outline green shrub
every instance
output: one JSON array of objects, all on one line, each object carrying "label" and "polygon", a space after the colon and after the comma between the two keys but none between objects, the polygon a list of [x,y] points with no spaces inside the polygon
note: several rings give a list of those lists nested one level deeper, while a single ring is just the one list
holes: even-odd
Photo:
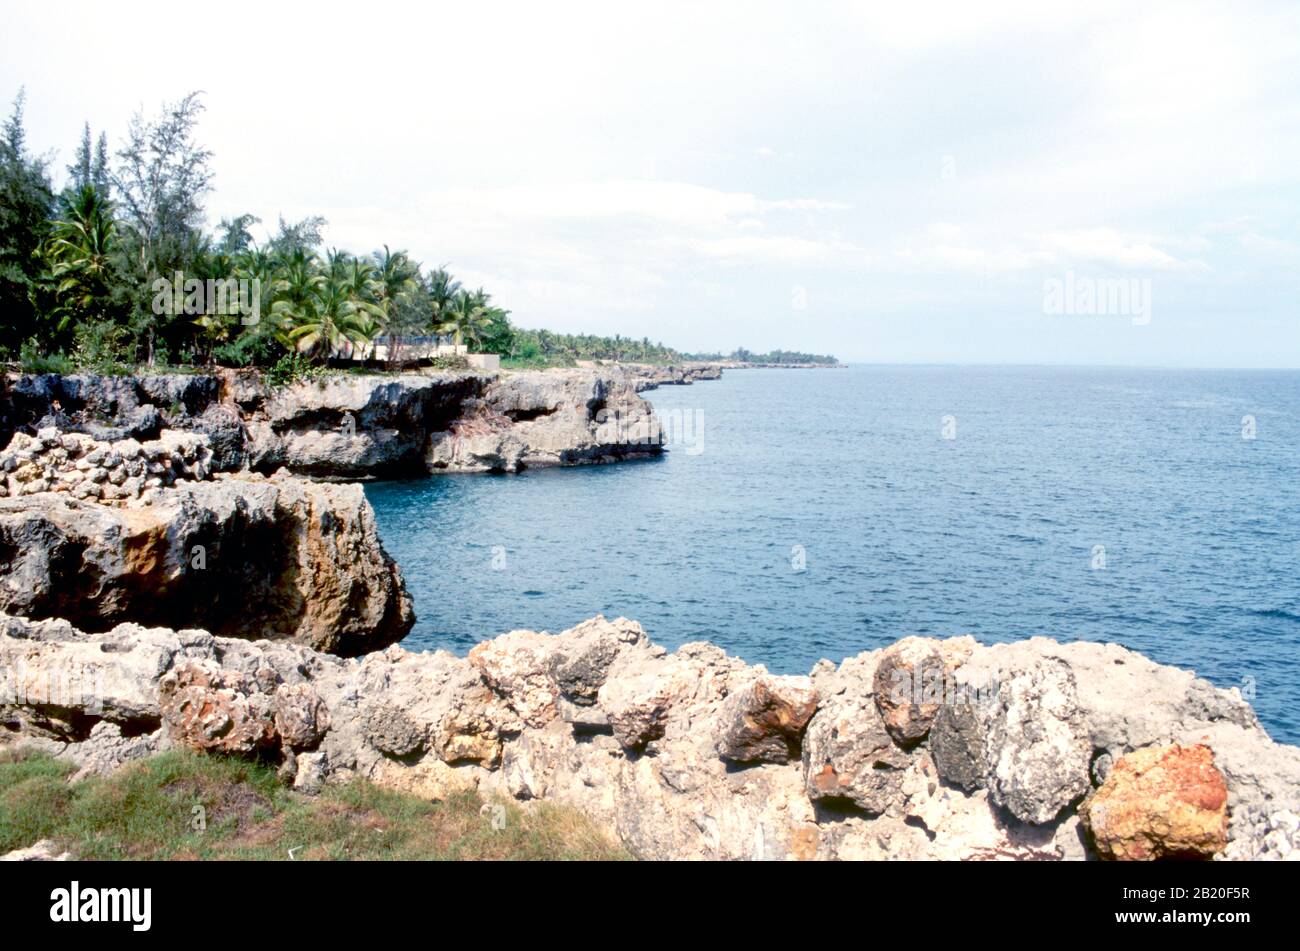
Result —
[{"label": "green shrub", "polygon": [[132,354],[131,334],[123,325],[103,320],[87,320],[77,326],[74,332],[74,360],[78,367],[100,373],[113,374],[130,373],[133,368],[127,366]]},{"label": "green shrub", "polygon": [[325,368],[314,364],[298,353],[286,353],[263,374],[268,384],[274,387],[280,387],[308,380],[317,379],[325,374]]},{"label": "green shrub", "polygon": [[70,374],[76,371],[72,361],[61,353],[53,355],[43,354],[36,340],[34,338],[27,340],[20,348],[20,364],[23,372],[34,374]]}]

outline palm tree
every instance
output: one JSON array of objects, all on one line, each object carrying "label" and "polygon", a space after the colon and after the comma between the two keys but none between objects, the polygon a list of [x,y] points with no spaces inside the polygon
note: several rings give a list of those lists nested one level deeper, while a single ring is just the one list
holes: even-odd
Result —
[{"label": "palm tree", "polygon": [[336,252],[328,254],[323,268],[313,253],[296,248],[282,261],[271,311],[278,324],[278,335],[285,346],[319,362],[326,362],[332,354],[368,343],[374,304],[358,295],[351,259]]},{"label": "palm tree", "polygon": [[453,334],[457,347],[468,340],[470,346],[476,346],[482,333],[488,326],[489,320],[482,290],[472,293],[461,289],[451,301],[437,332]]},{"label": "palm tree", "polygon": [[54,222],[45,250],[56,284],[58,324],[57,331],[63,332],[75,318],[106,319],[111,309],[113,260],[117,250],[116,231],[111,204],[92,184],[64,198],[62,219]]},{"label": "palm tree", "polygon": [[426,278],[427,290],[426,294],[429,313],[429,327],[434,334],[440,335],[451,332],[441,329],[447,322],[455,300],[461,289],[460,282],[454,279],[444,266],[429,272]]},{"label": "palm tree", "polygon": [[372,253],[376,311],[379,332],[388,338],[388,355],[390,363],[397,359],[401,338],[405,329],[402,319],[406,299],[419,290],[418,278],[419,269],[404,251],[392,252],[386,244],[383,251]]}]

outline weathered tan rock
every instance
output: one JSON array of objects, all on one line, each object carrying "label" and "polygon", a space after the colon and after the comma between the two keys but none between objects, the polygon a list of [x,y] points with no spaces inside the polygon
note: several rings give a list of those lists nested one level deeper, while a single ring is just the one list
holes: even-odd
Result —
[{"label": "weathered tan rock", "polygon": [[813,801],[846,801],[871,814],[883,813],[892,806],[902,806],[904,777],[913,755],[894,743],[871,697],[846,693],[826,700],[807,727],[803,742],[803,760],[807,793]]},{"label": "weathered tan rock", "polygon": [[909,636],[892,645],[882,656],[876,669],[873,688],[876,706],[892,739],[904,746],[918,742],[927,734],[944,698],[947,675],[946,663],[935,641]]},{"label": "weathered tan rock", "polygon": [[665,658],[652,657],[622,670],[619,676],[608,678],[598,693],[598,705],[607,716],[614,736],[626,750],[640,751],[649,743],[664,737],[673,714],[715,703],[725,695],[727,681],[731,668],[724,653],[711,645],[689,644]]},{"label": "weathered tan rock", "polygon": [[[797,859],[1077,859],[1093,854],[1070,792],[1077,780],[1069,737],[1105,737],[1104,751],[1156,730],[1207,737],[1229,801],[1226,859],[1294,855],[1300,828],[1300,749],[1276,744],[1248,717],[1237,695],[1106,644],[1061,645],[1043,639],[971,649],[955,672],[975,684],[984,671],[998,672],[996,699],[955,739],[980,767],[972,790],[948,781],[937,744],[944,710],[927,737],[905,750],[890,738],[872,691],[883,649],[815,668],[819,705],[804,731],[802,761],[732,763],[718,754],[719,730],[748,687],[771,675],[706,644],[687,645],[670,654],[645,641],[631,621],[595,619],[558,635],[520,633],[497,640],[492,658],[493,684],[478,665],[446,652],[412,653],[395,646],[354,659],[319,653],[289,642],[249,641],[130,624],[90,635],[63,622],[0,618],[0,738],[32,743],[76,764],[81,772],[101,772],[167,747],[173,736],[205,748],[246,750],[281,762],[281,772],[303,793],[362,776],[387,787],[437,799],[460,791],[572,805],[644,858]],[[62,691],[58,707],[38,684],[53,675],[84,670],[94,689]],[[552,697],[559,714],[527,722],[538,697]],[[189,705],[173,714],[181,682],[196,691]],[[1062,797],[1068,802],[1045,821],[1034,810]],[[575,703],[597,679],[596,705]],[[578,670],[562,691],[553,671]],[[1000,771],[1004,761],[1025,767],[1018,776]],[[1075,679],[1074,707],[1070,707],[1067,672]],[[1144,697],[1141,712],[1119,708]],[[1118,756],[1107,782],[1121,775]]]},{"label": "weathered tan rock", "polygon": [[331,726],[331,721],[327,705],[309,684],[283,684],[276,688],[273,699],[273,723],[276,732],[286,746],[299,750],[311,749],[318,745]]},{"label": "weathered tan rock", "polygon": [[382,549],[371,509],[359,485],[320,485],[292,478],[230,477],[214,481],[178,483],[117,507],[47,493],[0,500],[0,591],[0,610],[31,617],[62,617],[85,628],[102,630],[124,621],[184,627],[197,626],[226,636],[291,639],[323,651],[350,655],[380,648],[403,637],[414,621],[412,604],[397,567]]},{"label": "weathered tan rock", "polygon": [[19,849],[0,855],[0,862],[58,861],[68,861],[72,856],[66,851],[61,851],[53,840],[43,839],[28,847]]},{"label": "weathered tan rock", "polygon": [[1223,775],[1214,765],[1214,753],[1204,745],[1185,747],[1176,744],[1139,749],[1119,758],[1104,784],[1090,796],[1080,811],[1100,857],[1119,860],[1148,860],[1166,858],[1209,858],[1222,851],[1228,844],[1227,784]]},{"label": "weathered tan rock", "polygon": [[277,737],[274,721],[275,707],[271,696],[261,690],[252,678],[240,672],[219,667],[212,662],[186,662],[165,673],[159,681],[159,695],[163,721],[173,743],[201,752],[248,753],[274,745]]},{"label": "weathered tan rock", "polygon": [[800,759],[803,730],[817,709],[818,695],[809,678],[762,675],[726,698],[719,715],[720,733],[717,743],[718,755],[728,761],[738,763],[768,762],[779,763]]},{"label": "weathered tan rock", "polygon": [[541,727],[556,717],[557,687],[548,673],[554,644],[550,635],[520,630],[478,644],[469,651],[468,660],[482,675],[484,680],[504,697],[508,705],[518,713],[528,726]]}]

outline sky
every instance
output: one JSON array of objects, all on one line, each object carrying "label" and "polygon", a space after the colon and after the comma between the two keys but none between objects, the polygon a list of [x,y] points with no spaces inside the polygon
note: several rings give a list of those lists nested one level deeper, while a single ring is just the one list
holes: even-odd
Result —
[{"label": "sky", "polygon": [[1300,3],[1189,3],[607,3],[310,4],[226,2],[204,5],[6,2],[0,49],[0,98],[26,87],[29,141],[63,172],[86,120],[118,146],[131,116],[202,89],[201,141],[215,152],[210,221],[252,212],[271,230],[279,218],[327,217],[326,244],[364,253],[387,243],[489,291],[519,326],[656,339],[686,351],[790,349],[834,354],[849,362],[1016,363],[1260,367],[1300,367]]}]

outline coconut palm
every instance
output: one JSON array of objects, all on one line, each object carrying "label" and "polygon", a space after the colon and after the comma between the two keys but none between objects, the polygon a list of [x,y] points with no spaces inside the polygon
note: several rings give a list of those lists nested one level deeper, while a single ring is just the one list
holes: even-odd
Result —
[{"label": "coconut palm", "polygon": [[457,346],[467,343],[472,347],[477,345],[481,335],[487,328],[490,322],[482,291],[470,292],[462,289],[455,294],[443,316],[443,320],[437,329],[439,333],[452,335]]},{"label": "coconut palm", "polygon": [[318,267],[315,256],[296,250],[288,258],[278,285],[278,296],[272,306],[272,312],[281,323],[281,336],[285,345],[315,361],[325,363],[333,353],[351,350],[354,345],[364,345],[369,339],[370,302],[358,299],[350,279],[348,266],[334,255],[327,259],[325,268]]},{"label": "coconut palm", "polygon": [[54,223],[45,250],[56,285],[58,300],[56,315],[57,331],[62,332],[76,319],[106,319],[111,308],[114,260],[117,249],[116,231],[111,204],[95,187],[88,185],[63,198],[62,218]]},{"label": "coconut palm", "polygon": [[455,299],[461,290],[460,282],[454,279],[444,266],[429,272],[426,278],[427,289],[426,293],[429,316],[429,326],[433,333],[440,335],[451,332],[441,329],[448,323]]},{"label": "coconut palm", "polygon": [[410,311],[406,305],[412,295],[419,291],[419,268],[404,251],[393,251],[385,244],[382,252],[377,251],[372,254],[375,297],[375,313],[378,324],[379,333],[387,338],[389,361],[397,361],[402,336],[410,329],[403,318]]}]

